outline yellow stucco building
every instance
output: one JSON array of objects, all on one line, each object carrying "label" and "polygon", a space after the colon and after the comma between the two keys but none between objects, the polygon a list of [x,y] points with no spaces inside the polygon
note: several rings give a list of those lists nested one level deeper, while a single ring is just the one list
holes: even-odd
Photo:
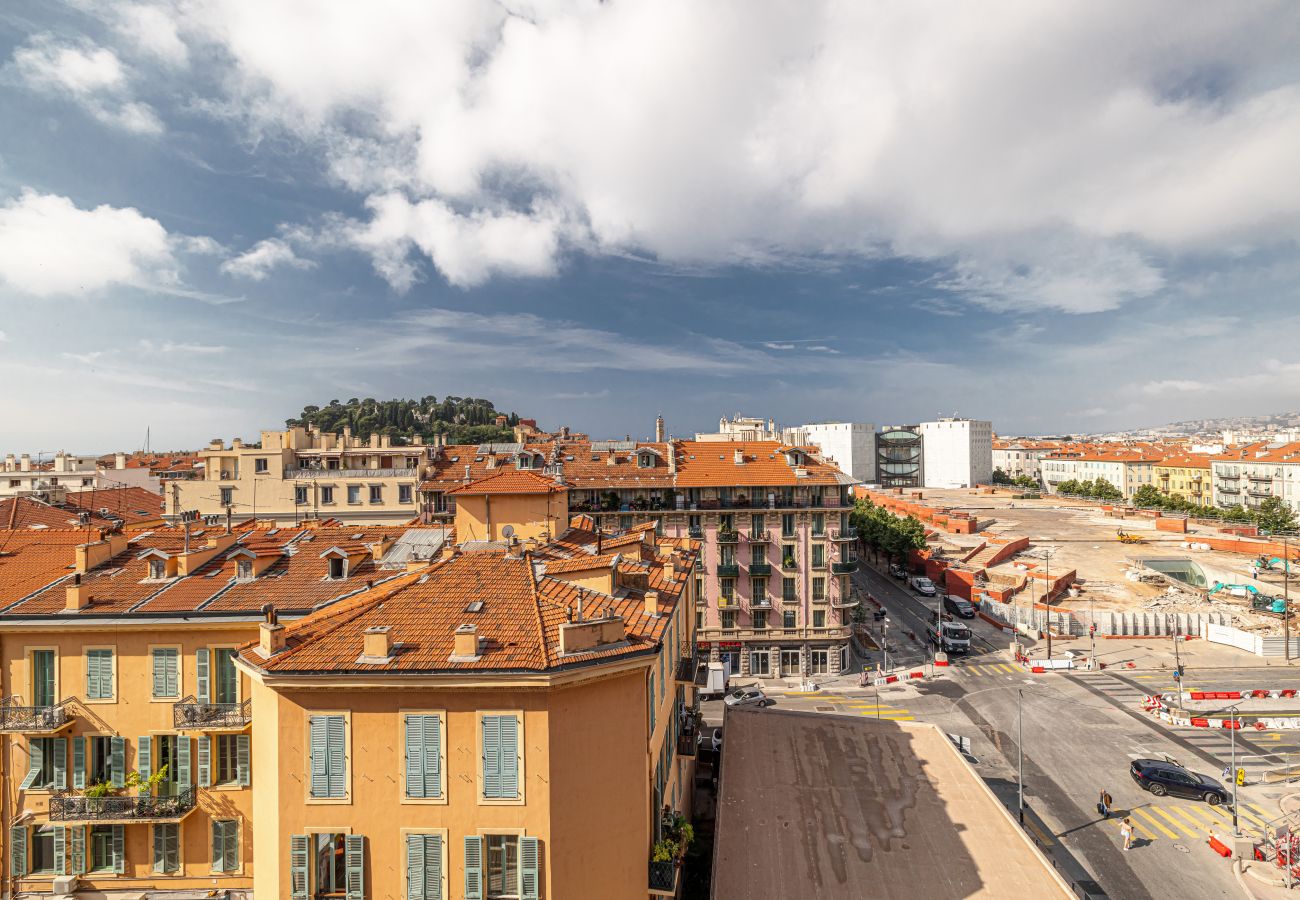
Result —
[{"label": "yellow stucco building", "polygon": [[1164,496],[1180,495],[1185,499],[1196,504],[1209,505],[1211,501],[1212,488],[1211,481],[1211,465],[1208,457],[1194,454],[1168,456],[1156,463],[1153,469],[1153,483]]}]

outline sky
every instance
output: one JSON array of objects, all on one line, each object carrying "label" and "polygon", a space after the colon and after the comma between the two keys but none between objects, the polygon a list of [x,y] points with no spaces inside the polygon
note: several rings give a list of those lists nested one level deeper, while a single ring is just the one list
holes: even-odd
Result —
[{"label": "sky", "polygon": [[329,0],[6,0],[0,21],[0,450],[96,452],[131,448],[182,449],[280,426],[304,406],[354,397],[476,396],[526,416],[607,437],[650,436],[657,413],[680,438],[739,411],[792,424],[825,420],[906,423],[952,414],[989,419],[1005,434],[1094,432],[1210,416],[1266,414],[1300,406],[1300,261],[1300,5],[1290,2],[1059,0],[911,3],[642,0],[450,3]]}]

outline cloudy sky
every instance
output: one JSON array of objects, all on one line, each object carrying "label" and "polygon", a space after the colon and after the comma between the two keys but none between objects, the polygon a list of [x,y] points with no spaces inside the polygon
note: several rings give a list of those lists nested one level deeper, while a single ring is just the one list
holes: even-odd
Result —
[{"label": "cloudy sky", "polygon": [[659,0],[428,3],[423,0],[202,0],[147,3],[7,0],[0,8],[0,449],[90,451],[134,446],[183,447],[277,425],[307,404],[358,396],[479,395],[520,413],[604,435],[648,435],[656,412],[681,436],[736,411],[785,420],[911,421],[951,413],[992,419],[1003,433],[1105,430],[1208,415],[1257,414],[1300,407],[1300,255],[1300,7],[1291,2],[790,2]]}]

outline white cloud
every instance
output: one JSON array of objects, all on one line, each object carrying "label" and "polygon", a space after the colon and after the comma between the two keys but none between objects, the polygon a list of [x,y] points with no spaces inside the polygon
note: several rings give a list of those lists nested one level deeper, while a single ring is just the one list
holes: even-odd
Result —
[{"label": "white cloud", "polygon": [[418,250],[453,284],[473,284],[495,275],[549,276],[569,251],[646,256],[680,267],[901,254],[952,267],[950,286],[995,308],[1099,311],[1164,290],[1171,255],[1208,255],[1300,239],[1300,182],[1289,173],[1300,152],[1300,88],[1293,66],[1300,11],[1283,1],[1201,7],[1192,16],[1175,0],[1127,6],[1118,14],[1082,0],[1049,5],[1013,0],[932,8],[881,3],[770,5],[663,0],[538,6],[519,14],[504,3],[412,4],[397,2],[321,5],[304,17],[296,3],[217,0],[187,10],[185,38],[212,43],[233,66],[221,108],[239,111],[259,134],[289,135],[320,149],[334,178],[370,197],[371,219],[353,228],[381,274],[401,290],[421,278]]},{"label": "white cloud", "polygon": [[117,284],[141,287],[166,287],[176,284],[178,263],[168,233],[158,221],[143,215],[134,208],[117,208],[105,205],[83,210],[66,197],[27,190],[0,206],[0,280],[23,292],[37,296],[89,293]]},{"label": "white cloud", "polygon": [[301,269],[307,269],[315,265],[312,261],[299,258],[289,244],[279,238],[269,238],[258,243],[244,253],[223,262],[220,267],[221,271],[229,275],[259,281],[263,281],[274,268],[284,266]]},{"label": "white cloud", "polygon": [[171,11],[157,6],[139,4],[114,7],[113,12],[116,17],[115,30],[130,41],[142,52],[171,66],[185,66],[188,61],[188,48],[179,36],[176,22]]},{"label": "white cloud", "polygon": [[771,342],[764,342],[763,346],[771,350],[784,351],[790,351],[795,349],[795,345],[791,343]]},{"label": "white cloud", "polygon": [[24,82],[33,89],[64,96],[77,103],[98,120],[108,125],[138,134],[160,134],[163,130],[162,123],[150,106],[134,99],[130,89],[127,71],[114,51],[88,43],[60,43],[48,35],[38,35],[14,52],[13,65]]}]

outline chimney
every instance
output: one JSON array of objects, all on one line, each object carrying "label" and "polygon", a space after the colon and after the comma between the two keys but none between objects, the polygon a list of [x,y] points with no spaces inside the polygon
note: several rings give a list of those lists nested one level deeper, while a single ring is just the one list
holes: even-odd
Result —
[{"label": "chimney", "polygon": [[671,583],[675,582],[677,560],[675,554],[670,553],[663,567],[663,576],[666,582]]},{"label": "chimney", "polygon": [[657,618],[660,614],[659,609],[660,592],[656,590],[647,590],[644,595],[645,609],[645,615]]},{"label": "chimney", "polygon": [[373,449],[377,449],[380,447],[379,436],[378,432],[370,432],[369,447]]},{"label": "chimney", "polygon": [[20,458],[20,471],[27,472],[31,471],[31,459],[29,453],[23,453]]},{"label": "chimney", "polygon": [[259,649],[263,657],[270,657],[282,651],[285,646],[284,626],[274,622],[264,622],[259,624]]},{"label": "chimney", "polygon": [[391,435],[382,435],[380,441],[380,448],[386,449],[391,448]]},{"label": "chimney", "polygon": [[81,573],[73,575],[73,581],[66,587],[66,595],[65,612],[76,612],[86,608],[90,605],[92,600],[89,586],[82,583]]},{"label": "chimney", "polygon": [[473,624],[462,624],[455,629],[454,636],[454,645],[452,658],[459,661],[468,661],[477,659],[479,655],[479,640],[477,634],[477,626]]},{"label": "chimney", "polygon": [[126,468],[126,455],[120,451],[114,454],[114,468],[120,470]]},{"label": "chimney", "polygon": [[670,443],[667,450],[669,474],[675,476],[677,473],[678,469],[676,453],[676,448],[674,444]]},{"label": "chimney", "polygon": [[368,545],[371,552],[371,557],[374,562],[379,562],[392,546],[395,541],[391,536],[385,536]]},{"label": "chimney", "polygon": [[363,656],[374,659],[385,659],[391,656],[392,647],[391,634],[391,626],[378,625],[366,628],[363,634]]},{"label": "chimney", "polygon": [[471,481],[471,465],[467,463],[464,467],[464,480],[467,484]]},{"label": "chimney", "polygon": [[745,462],[743,449],[737,447],[734,451],[734,463],[737,465],[743,465]]},{"label": "chimney", "polygon": [[664,441],[665,431],[665,421],[661,413],[655,420],[655,441],[661,443]]},{"label": "chimney", "polygon": [[236,437],[232,438],[231,447],[233,449],[240,449],[244,446],[241,438]]},{"label": "chimney", "polygon": [[405,566],[405,572],[411,572],[421,570],[430,564],[430,560],[412,556],[407,559]]},{"label": "chimney", "polygon": [[225,447],[221,438],[214,438],[209,441],[208,449],[211,451],[219,451]]}]

